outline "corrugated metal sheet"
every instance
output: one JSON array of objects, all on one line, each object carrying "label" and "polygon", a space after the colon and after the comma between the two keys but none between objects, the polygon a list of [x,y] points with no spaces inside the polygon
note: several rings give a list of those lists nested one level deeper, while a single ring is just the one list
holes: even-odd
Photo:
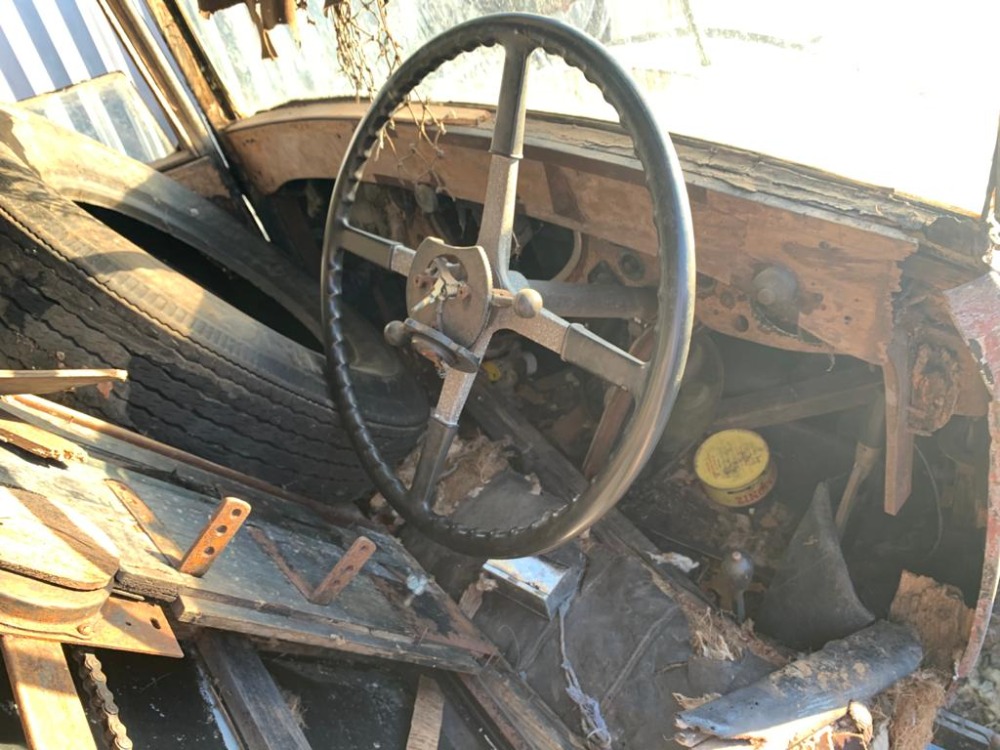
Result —
[{"label": "corrugated metal sheet", "polygon": [[[174,152],[176,141],[151,92],[122,47],[95,0],[0,0],[0,101],[18,101],[62,125],[94,138],[135,158],[150,162]],[[107,77],[96,83],[63,91],[68,88],[115,72],[122,75]]]}]

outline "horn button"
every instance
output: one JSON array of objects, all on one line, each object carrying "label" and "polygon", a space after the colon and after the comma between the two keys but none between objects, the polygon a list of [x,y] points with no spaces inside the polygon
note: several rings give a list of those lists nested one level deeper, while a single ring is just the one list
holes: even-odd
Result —
[{"label": "horn button", "polygon": [[488,324],[493,290],[492,274],[487,256],[481,247],[453,247],[436,238],[425,238],[416,251],[406,283],[406,299],[409,318],[429,328],[435,329],[456,344],[465,348],[471,348]]}]

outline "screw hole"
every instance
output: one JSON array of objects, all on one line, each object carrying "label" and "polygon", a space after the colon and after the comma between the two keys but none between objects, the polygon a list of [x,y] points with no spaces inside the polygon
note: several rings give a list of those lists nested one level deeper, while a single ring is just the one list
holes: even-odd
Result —
[{"label": "screw hole", "polygon": [[153,628],[157,630],[161,630],[162,626],[160,622],[157,618],[151,618],[150,622]]},{"label": "screw hole", "polygon": [[231,516],[234,518],[239,518],[242,514],[242,510],[238,508],[234,508],[231,512]]},{"label": "screw hole", "polygon": [[210,556],[215,554],[216,550],[213,546],[209,546],[204,548],[204,554]]},{"label": "screw hole", "polygon": [[215,532],[220,535],[224,534],[228,531],[228,527],[225,525],[220,525],[216,527]]},{"label": "screw hole", "polygon": [[747,317],[743,315],[738,315],[734,320],[734,327],[737,331],[742,333],[748,331],[750,326]]}]

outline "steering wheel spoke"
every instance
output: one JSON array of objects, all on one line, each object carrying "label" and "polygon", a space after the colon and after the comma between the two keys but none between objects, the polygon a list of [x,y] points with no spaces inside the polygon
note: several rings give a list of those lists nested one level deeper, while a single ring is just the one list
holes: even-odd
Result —
[{"label": "steering wheel spoke", "polygon": [[541,295],[546,309],[562,317],[573,318],[641,319],[646,320],[655,319],[657,308],[656,289],[644,287],[630,287],[611,284],[598,286],[557,281],[528,281],[529,286]]},{"label": "steering wheel spoke", "polygon": [[542,309],[536,317],[523,319],[514,315],[508,316],[505,326],[560,355],[563,361],[578,366],[610,383],[626,390],[636,398],[640,396],[645,385],[647,369],[646,363],[597,335],[579,323],[571,323],[546,309]]},{"label": "steering wheel spoke", "polygon": [[409,273],[415,251],[397,242],[352,226],[345,220],[341,220],[334,235],[334,243],[344,250],[384,268],[405,276]]},{"label": "steering wheel spoke", "polygon": [[528,61],[535,46],[523,38],[511,36],[504,43],[505,55],[500,94],[496,111],[494,130],[490,150],[491,154],[484,205],[477,244],[485,249],[491,265],[498,274],[505,274],[508,268],[512,242],[519,164],[522,157],[525,125]]},{"label": "steering wheel spoke", "polygon": [[428,422],[414,478],[407,497],[408,503],[427,512],[433,504],[434,491],[458,427],[459,418],[475,381],[476,372],[469,373],[450,367],[443,382],[437,405]]}]

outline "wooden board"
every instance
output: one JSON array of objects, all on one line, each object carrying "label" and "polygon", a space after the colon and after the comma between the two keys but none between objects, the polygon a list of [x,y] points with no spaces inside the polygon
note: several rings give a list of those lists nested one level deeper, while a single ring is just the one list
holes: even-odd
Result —
[{"label": "wooden board", "polygon": [[[761,195],[751,178],[737,184],[688,173],[687,178],[698,253],[698,271],[718,281],[718,292],[699,296],[697,314],[705,325],[724,333],[782,348],[818,351],[832,349],[880,365],[892,327],[892,297],[900,289],[901,263],[916,252],[919,239],[881,221],[874,210],[868,220],[859,220],[854,212]],[[539,136],[519,166],[518,203],[527,214],[648,255],[657,252],[650,200],[635,159],[620,142],[605,151],[584,140],[572,152],[563,131]],[[296,123],[286,115],[259,118],[233,126],[224,135],[253,183],[267,195],[294,178],[334,178],[355,123],[350,117],[335,116],[329,104],[301,107]],[[393,135],[395,150],[386,148],[368,168],[367,179],[412,185],[421,175],[408,175],[395,154],[417,152],[422,171],[431,163],[435,180],[452,197],[481,203],[485,194],[489,130],[451,127],[439,143],[442,151],[433,154],[411,126],[401,119]],[[798,325],[819,343],[806,345],[807,338],[778,332],[755,316],[746,296],[753,292],[752,275],[769,263],[791,270],[798,279],[801,310]],[[585,139],[591,135],[575,128],[574,133]],[[701,164],[699,171],[711,171],[710,165]],[[474,109],[458,117],[474,117]]]},{"label": "wooden board", "polygon": [[55,460],[64,462],[70,460],[84,460],[86,454],[78,445],[42,429],[18,420],[0,418],[0,442],[6,443],[44,459]]},{"label": "wooden board", "polygon": [[92,591],[105,588],[111,581],[118,569],[118,552],[104,533],[70,506],[39,494],[9,487],[0,487],[0,567],[22,575],[77,590]]},{"label": "wooden board", "polygon": [[466,673],[477,673],[482,667],[473,654],[457,651],[455,648],[431,642],[419,642],[419,636],[407,637],[358,625],[344,623],[301,621],[283,615],[253,610],[219,601],[181,595],[172,606],[173,612],[178,621],[198,626],[230,631],[271,641],[276,651],[282,651],[281,643],[298,644],[363,656],[406,662],[418,665]]},{"label": "wooden board", "polygon": [[218,689],[227,710],[234,721],[248,750],[310,750],[310,746],[275,682],[253,647],[245,638],[229,633],[203,631],[197,638],[197,649]]},{"label": "wooden board", "polygon": [[425,675],[421,675],[418,682],[417,694],[415,700],[409,733],[405,750],[437,750],[439,743],[443,719],[444,703],[444,697],[439,686],[435,680]]},{"label": "wooden board", "polygon": [[125,381],[127,377],[127,371],[116,369],[61,369],[59,370],[0,370],[0,395],[21,394],[48,394],[60,392],[78,387]]},{"label": "wooden board", "polygon": [[[245,629],[248,622],[270,637],[277,633],[288,641],[306,640],[336,650],[467,671],[478,669],[478,659],[495,652],[436,585],[407,605],[406,577],[423,573],[395,538],[364,529],[379,549],[361,572],[331,605],[311,604],[284,574],[276,562],[245,530],[238,535],[202,579],[180,574],[106,483],[109,477],[127,486],[152,513],[158,534],[172,542],[176,550],[189,548],[215,509],[217,499],[92,458],[87,464],[41,467],[10,451],[0,449],[0,484],[19,486],[72,507],[106,532],[120,553],[119,587],[160,601],[172,601],[182,594],[189,609],[224,608],[226,627]],[[283,554],[313,584],[319,583],[359,532],[317,525],[285,529],[259,519],[252,521],[269,534]]]},{"label": "wooden board", "polygon": [[90,726],[80,701],[60,643],[6,635],[0,637],[4,661],[13,689],[18,710],[31,750],[96,750]]}]

